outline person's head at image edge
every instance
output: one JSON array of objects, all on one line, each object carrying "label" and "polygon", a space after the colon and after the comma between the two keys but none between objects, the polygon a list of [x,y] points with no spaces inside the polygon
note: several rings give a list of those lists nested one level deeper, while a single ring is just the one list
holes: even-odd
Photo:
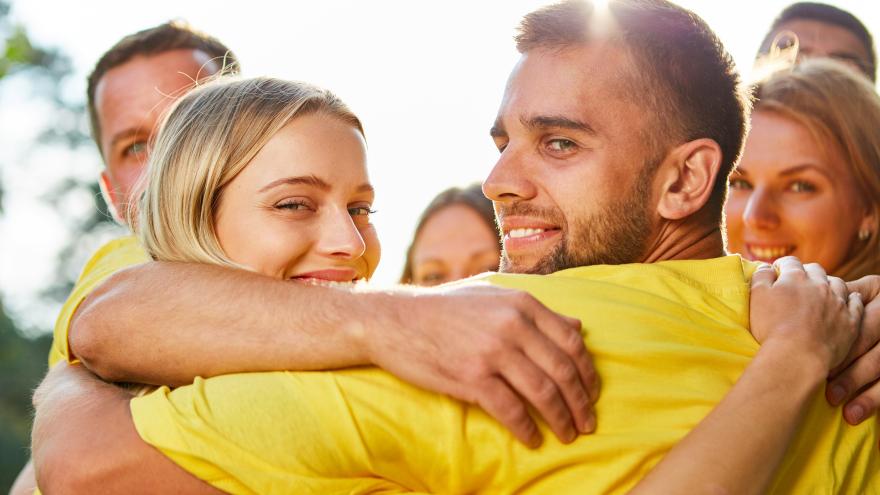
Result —
[{"label": "person's head at image edge", "polygon": [[375,269],[380,255],[378,239],[370,218],[374,192],[366,171],[366,148],[362,127],[357,117],[331,92],[306,84],[270,78],[240,79],[236,77],[223,77],[192,90],[175,104],[166,117],[150,157],[146,186],[139,206],[136,229],[148,254],[155,260],[205,263],[247,269],[273,278],[307,282],[353,282],[370,278]]},{"label": "person's head at image edge", "polygon": [[492,202],[483,195],[480,184],[474,184],[464,188],[454,187],[439,193],[429,204],[419,218],[406,258],[400,283],[428,286],[454,281],[487,271],[498,270],[500,247]]},{"label": "person's head at image edge", "polygon": [[814,59],[776,73],[756,86],[751,130],[740,165],[730,180],[730,196],[726,208],[730,249],[750,259],[770,262],[782,256],[794,255],[806,262],[819,262],[830,274],[849,280],[880,272],[880,241],[877,234],[880,215],[880,107],[880,98],[870,83],[850,68],[833,60]]},{"label": "person's head at image edge", "polygon": [[217,39],[198,31],[181,21],[172,21],[125,36],[101,56],[87,79],[87,99],[91,131],[105,165],[99,180],[106,200],[117,219],[124,220],[127,216],[128,205],[134,203],[135,184],[142,177],[153,137],[164,113],[177,97],[193,87],[196,82],[219,73],[233,73],[239,70],[238,60],[230,49]]},{"label": "person's head at image edge", "polygon": [[768,56],[773,57],[775,50],[797,46],[797,56],[800,60],[817,57],[836,59],[858,70],[872,81],[876,81],[876,51],[872,35],[863,23],[851,13],[831,5],[814,2],[797,2],[787,7],[777,16],[763,40],[756,59],[756,65],[759,67],[766,63]]},{"label": "person's head at image edge", "polygon": [[490,131],[501,156],[483,186],[485,194],[494,201],[503,240],[501,272],[549,273],[574,266],[707,258],[723,256],[722,212],[727,190],[727,177],[739,158],[746,127],[747,100],[732,59],[710,28],[696,15],[669,2],[621,0],[599,8],[586,1],[567,1],[537,10],[524,18],[516,41],[521,58],[511,74],[495,124]]}]

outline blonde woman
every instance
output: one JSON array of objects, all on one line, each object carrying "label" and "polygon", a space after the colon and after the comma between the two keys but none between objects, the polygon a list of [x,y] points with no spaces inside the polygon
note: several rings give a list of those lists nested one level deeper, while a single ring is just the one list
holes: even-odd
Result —
[{"label": "blonde woman", "polygon": [[[369,219],[374,194],[365,168],[363,135],[358,121],[333,95],[309,86],[268,79],[216,82],[185,96],[170,114],[153,151],[154,158],[137,225],[141,241],[151,256],[161,260],[197,262],[241,268],[277,279],[311,283],[348,282],[369,278],[378,260],[378,243]],[[217,488],[240,493],[252,491],[230,479],[213,479],[202,460],[193,472],[215,485],[200,484],[139,438],[133,428],[126,398],[112,387],[93,380],[75,366],[56,370],[36,399],[38,411],[34,435],[35,466],[45,488],[61,488],[57,481],[69,476],[78,481],[76,489],[89,491],[94,483],[109,491],[129,491],[132,474],[138,481],[137,489],[213,493]],[[758,358],[754,370],[774,370],[774,375],[748,371],[716,410],[645,481],[644,490],[654,492],[692,487],[694,469],[714,485],[739,492],[745,475],[757,477],[751,486],[764,486],[791,438],[806,402],[768,388],[776,373],[791,374],[774,362]],[[812,282],[791,292],[792,280],[771,290],[776,277],[773,270],[760,270],[755,278],[766,303],[753,317],[755,337],[774,346],[807,340],[824,361],[837,362],[852,342],[862,306],[853,298],[849,307],[837,305],[841,293],[818,272],[790,259],[781,266],[784,278],[800,273]],[[406,491],[420,486],[409,473],[392,482],[359,471],[351,475],[359,490]],[[792,316],[772,309],[787,306],[795,294],[813,303],[797,318],[810,321],[793,341],[787,334]],[[284,455],[298,457],[307,467],[323,461],[306,451],[295,450]],[[276,428],[280,426],[254,416],[237,428]],[[744,421],[755,434],[753,440],[731,444]],[[197,405],[198,422],[209,420],[216,412],[209,402]],[[720,441],[726,445],[723,466],[713,456]],[[353,426],[390,433],[393,424]],[[72,438],[99,430],[104,434],[82,443]],[[223,432],[216,431],[219,451],[230,448]],[[346,470],[347,459],[334,457],[331,468]],[[89,462],[95,452],[117,465]],[[254,452],[239,460],[248,466],[260,453]],[[370,405],[379,412],[395,406],[378,402]],[[64,447],[77,446],[76,459],[72,461]],[[784,391],[805,399],[807,389]],[[297,491],[297,486],[274,485],[276,490]],[[390,455],[384,452],[366,452],[369,458]],[[69,407],[69,400],[83,401],[84,407]],[[348,491],[342,480],[335,491]],[[200,353],[197,342],[187,352]],[[426,414],[425,421],[443,420]],[[776,414],[763,414],[770,407]],[[184,432],[166,432],[173,437]]]},{"label": "blonde woman", "polygon": [[847,280],[880,273],[880,236],[877,231],[880,209],[880,98],[871,83],[847,66],[832,60],[811,59],[791,68],[776,73],[756,86],[751,128],[740,165],[730,178],[730,193],[726,208],[729,248],[749,259],[770,262],[782,256],[796,256],[806,262],[820,263],[831,274]]}]

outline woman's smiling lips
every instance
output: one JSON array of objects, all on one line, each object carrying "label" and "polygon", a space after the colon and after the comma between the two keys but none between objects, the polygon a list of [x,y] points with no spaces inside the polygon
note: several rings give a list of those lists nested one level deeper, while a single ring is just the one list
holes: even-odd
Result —
[{"label": "woman's smiling lips", "polygon": [[745,243],[747,257],[754,261],[772,262],[779,258],[792,254],[795,250],[797,246],[782,244],[761,244]]},{"label": "woman's smiling lips", "polygon": [[555,242],[555,238],[560,235],[561,231],[559,227],[537,219],[524,217],[506,217],[502,219],[503,242],[505,250],[509,253],[518,251],[534,249],[538,244],[551,240]]},{"label": "woman's smiling lips", "polygon": [[328,269],[309,272],[295,275],[290,278],[293,280],[303,282],[352,282],[361,278],[355,269],[349,268],[336,268],[334,269]]}]

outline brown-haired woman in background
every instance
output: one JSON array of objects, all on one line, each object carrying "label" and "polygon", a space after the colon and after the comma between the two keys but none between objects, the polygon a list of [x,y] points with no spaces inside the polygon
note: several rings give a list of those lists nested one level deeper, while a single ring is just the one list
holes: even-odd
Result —
[{"label": "brown-haired woman in background", "polygon": [[730,193],[726,208],[730,250],[750,259],[770,262],[783,256],[794,255],[805,262],[818,262],[832,275],[849,280],[880,273],[880,237],[877,232],[880,215],[880,97],[868,80],[836,61],[813,59],[774,74],[756,86],[752,126],[739,167],[730,177]]},{"label": "brown-haired woman in background", "polygon": [[445,190],[433,199],[422,214],[417,224],[412,242],[407,252],[406,261],[400,283],[430,286],[461,279],[483,272],[498,270],[500,255],[500,246],[492,203],[483,194],[479,183],[463,188],[456,187]]}]

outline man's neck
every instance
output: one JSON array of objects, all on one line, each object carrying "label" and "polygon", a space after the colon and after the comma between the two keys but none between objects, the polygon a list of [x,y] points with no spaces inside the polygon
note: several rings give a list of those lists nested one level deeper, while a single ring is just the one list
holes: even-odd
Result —
[{"label": "man's neck", "polygon": [[694,260],[715,258],[725,255],[724,242],[720,226],[712,222],[700,221],[692,217],[677,221],[665,221],[660,225],[658,230],[642,259],[643,263],[651,263],[670,260]]}]

